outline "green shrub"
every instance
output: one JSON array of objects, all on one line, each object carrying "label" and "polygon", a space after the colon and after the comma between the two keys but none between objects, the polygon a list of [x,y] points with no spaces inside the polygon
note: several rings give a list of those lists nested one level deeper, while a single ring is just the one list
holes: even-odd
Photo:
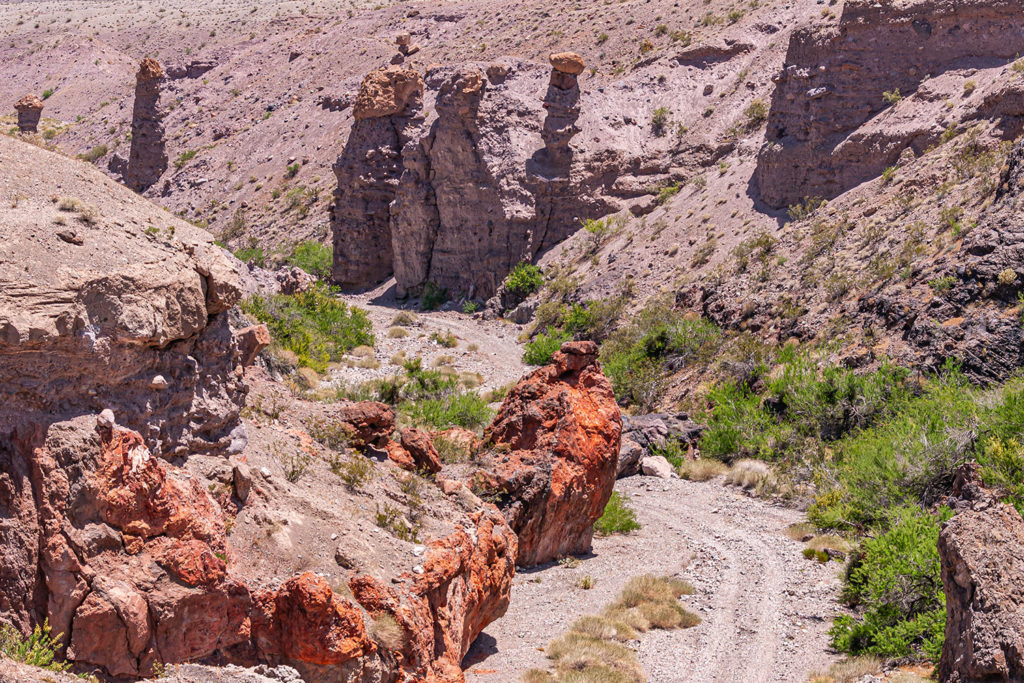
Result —
[{"label": "green shrub", "polygon": [[558,351],[564,342],[571,340],[571,335],[563,330],[555,328],[548,328],[546,332],[540,334],[533,340],[527,343],[523,356],[523,362],[529,365],[544,365],[550,363],[554,352]]},{"label": "green shrub", "polygon": [[877,537],[866,539],[859,554],[850,563],[844,597],[850,605],[863,608],[862,619],[844,615],[836,619],[830,633],[835,648],[849,654],[872,654],[892,658],[925,658],[936,662],[941,652],[945,625],[945,599],[940,578],[940,563],[937,544],[941,523],[951,517],[949,509],[944,507],[936,514],[927,513],[916,507],[899,507],[889,513],[886,531]]},{"label": "green shrub", "polygon": [[671,110],[666,107],[659,107],[652,112],[651,121],[651,127],[653,134],[657,137],[663,136],[670,120]]},{"label": "green shrub", "polygon": [[456,426],[474,430],[486,425],[492,417],[492,412],[484,398],[475,392],[461,391],[456,390],[441,396],[416,400],[409,400],[400,405],[400,410],[414,425],[440,429]]},{"label": "green shrub", "polygon": [[8,624],[0,624],[0,653],[16,661],[32,666],[55,672],[68,671],[71,663],[56,661],[56,652],[59,648],[62,634],[51,635],[51,628],[47,620],[41,625],[37,625],[28,638],[23,638],[19,632]]},{"label": "green shrub", "polygon": [[347,306],[345,302],[335,297],[328,286],[318,283],[304,292],[288,295],[279,294],[268,298],[257,295],[242,302],[241,307],[245,313],[268,325],[271,331],[274,346],[295,353],[300,365],[322,372],[326,370],[328,362],[337,360],[345,353],[358,346],[373,346],[372,324],[363,309]]},{"label": "green shrub", "polygon": [[45,89],[42,93],[42,99],[45,100],[52,96],[54,94],[55,90],[51,88],[47,88],[49,89]]},{"label": "green shrub", "polygon": [[308,240],[299,243],[294,246],[287,260],[288,265],[299,268],[312,275],[325,280],[330,277],[333,263],[333,248],[312,240]]},{"label": "green shrub", "polygon": [[524,299],[539,289],[543,283],[543,274],[539,267],[528,262],[524,261],[517,264],[505,279],[504,284],[505,289],[520,299]]},{"label": "green shrub", "polygon": [[239,249],[233,254],[238,259],[246,263],[252,262],[259,267],[265,267],[266,263],[266,256],[263,248],[258,246],[243,248]]},{"label": "green shrub", "polygon": [[439,332],[435,331],[430,334],[430,339],[444,348],[453,348],[457,346],[458,342],[456,336],[451,331]]},{"label": "green shrub", "polygon": [[427,282],[424,286],[420,306],[421,310],[430,311],[439,309],[443,304],[449,300],[449,294],[447,289],[441,288],[433,282]]},{"label": "green shrub", "polygon": [[80,156],[82,159],[90,163],[92,163],[104,156],[108,153],[108,147],[105,145],[96,145]]},{"label": "green shrub", "polygon": [[601,361],[603,369],[610,379],[617,398],[621,402],[634,405],[643,410],[652,409],[663,394],[668,373],[696,363],[709,363],[720,345],[721,331],[714,323],[702,318],[693,318],[682,315],[660,300],[654,300],[636,316],[630,325],[611,334],[601,346]]},{"label": "green shrub", "polygon": [[186,163],[194,158],[198,154],[198,150],[187,150],[181,153],[176,159],[174,163],[176,168],[179,169],[183,167]]},{"label": "green shrub", "polygon": [[639,529],[641,525],[637,521],[635,512],[628,504],[628,497],[621,494],[614,490],[601,516],[594,525],[594,529],[597,534],[603,536],[615,534],[624,534]]}]

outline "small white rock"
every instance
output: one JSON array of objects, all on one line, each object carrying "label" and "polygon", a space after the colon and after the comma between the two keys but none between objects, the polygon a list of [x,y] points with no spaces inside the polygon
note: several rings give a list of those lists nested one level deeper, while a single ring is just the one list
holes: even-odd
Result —
[{"label": "small white rock", "polygon": [[152,378],[150,384],[150,388],[156,390],[161,390],[166,388],[169,384],[167,380],[163,376],[158,374]]},{"label": "small white rock", "polygon": [[115,417],[113,412],[110,408],[102,410],[97,419],[98,425],[110,429],[114,428],[115,423]]},{"label": "small white rock", "polygon": [[422,574],[424,573],[424,569],[421,565],[417,565],[413,567],[413,572],[417,574]]},{"label": "small white rock", "polygon": [[271,473],[269,469],[265,467],[261,467],[260,470],[261,475],[265,478],[269,479],[271,477]]}]

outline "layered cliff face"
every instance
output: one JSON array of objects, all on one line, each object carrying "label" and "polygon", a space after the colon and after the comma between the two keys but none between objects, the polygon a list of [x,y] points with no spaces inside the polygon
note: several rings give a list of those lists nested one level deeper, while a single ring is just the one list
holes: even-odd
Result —
[{"label": "layered cliff face", "polygon": [[[582,219],[602,215],[614,209],[612,201],[599,195],[599,174],[574,156],[570,141],[579,132],[580,96],[576,75],[582,71],[582,60],[576,55],[557,55],[550,72],[535,64],[511,60],[496,64],[433,68],[426,73],[424,105],[365,121],[356,111],[357,123],[335,168],[340,183],[334,210],[335,258],[334,281],[346,286],[368,286],[394,273],[400,295],[420,292],[426,284],[480,298],[491,296],[514,264],[532,260],[579,228]],[[368,99],[377,79],[368,78],[359,97]],[[384,235],[390,236],[390,247],[384,244]],[[433,108],[436,118],[425,115]]]},{"label": "layered cliff face", "polygon": [[908,146],[919,154],[938,140],[944,127],[922,112],[891,118],[879,126],[864,125],[947,70],[994,66],[1024,51],[1024,30],[1019,21],[1019,6],[1011,2],[937,0],[896,5],[861,0],[845,3],[838,24],[820,24],[793,31],[783,70],[778,74],[767,123],[766,142],[760,152],[755,176],[763,202],[778,209],[810,197],[831,198],[880,173],[895,162]]},{"label": "layered cliff face", "polygon": [[167,77],[159,62],[148,56],[141,61],[136,77],[135,97],[132,114],[132,136],[129,156],[124,173],[124,183],[138,192],[146,190],[159,180],[168,167],[164,121],[166,109],[161,103],[161,88]]},{"label": "layered cliff face", "polygon": [[[0,436],[30,422],[54,422],[84,413],[113,409],[119,421],[144,433],[156,453],[165,454],[222,450],[230,446],[245,392],[227,312],[240,296],[236,271],[210,236],[153,208],[91,168],[83,171],[54,155],[2,137],[3,185],[30,198],[8,214],[0,231],[0,391]],[[55,229],[39,232],[40,215]]]}]

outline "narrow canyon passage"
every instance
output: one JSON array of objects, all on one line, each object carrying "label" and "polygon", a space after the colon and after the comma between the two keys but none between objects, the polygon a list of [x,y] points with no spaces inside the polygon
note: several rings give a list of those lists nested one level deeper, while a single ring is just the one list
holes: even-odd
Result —
[{"label": "narrow canyon passage", "polygon": [[[616,597],[628,578],[645,573],[678,574],[695,585],[696,595],[683,597],[684,604],[704,620],[698,627],[681,631],[648,631],[640,641],[639,660],[651,683],[705,683],[802,682],[812,671],[825,670],[837,657],[829,651],[827,632],[836,609],[834,597],[839,589],[839,563],[821,564],[802,558],[803,545],[783,534],[786,527],[803,519],[801,513],[749,497],[718,479],[704,483],[633,476],[619,481],[615,489],[629,496],[643,528],[629,535],[595,539],[593,555],[582,559],[578,567],[568,568],[555,564],[517,573],[508,614],[485,629],[465,659],[468,681],[516,681],[526,669],[547,666],[543,648],[582,615],[598,612]],[[587,574],[597,580],[594,589],[577,589],[576,582]]]}]

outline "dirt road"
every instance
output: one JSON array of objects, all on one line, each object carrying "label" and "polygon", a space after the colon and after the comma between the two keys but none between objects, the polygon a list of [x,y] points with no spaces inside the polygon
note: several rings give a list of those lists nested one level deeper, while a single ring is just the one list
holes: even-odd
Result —
[{"label": "dirt road", "polygon": [[[837,657],[829,652],[827,632],[835,609],[834,597],[839,588],[839,564],[822,565],[802,558],[802,545],[782,533],[789,524],[801,521],[801,513],[746,496],[738,490],[715,481],[704,483],[634,477],[618,481],[617,489],[630,496],[644,528],[630,535],[595,539],[593,554],[572,569],[551,565],[517,574],[507,616],[489,626],[466,658],[468,681],[516,681],[526,669],[547,665],[542,648],[581,615],[597,611],[614,599],[628,578],[643,573],[678,574],[695,584],[696,595],[683,598],[688,608],[702,616],[702,624],[686,631],[650,631],[640,642],[638,655],[651,683],[803,683],[811,672],[825,669]],[[574,585],[585,574],[597,580],[595,588],[584,591]]]}]

